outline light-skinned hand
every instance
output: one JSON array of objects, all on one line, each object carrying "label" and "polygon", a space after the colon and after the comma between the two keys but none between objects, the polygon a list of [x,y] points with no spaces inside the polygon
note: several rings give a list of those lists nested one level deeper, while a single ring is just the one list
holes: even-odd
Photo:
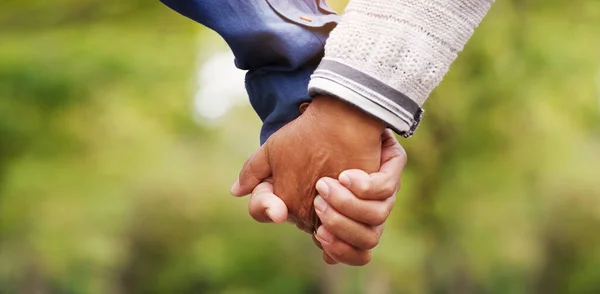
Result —
[{"label": "light-skinned hand", "polygon": [[368,174],[360,170],[350,170],[342,172],[337,180],[330,178],[320,179],[317,184],[317,189],[319,193],[315,200],[315,207],[322,224],[318,229],[314,237],[319,247],[323,249],[323,259],[331,265],[339,262],[350,265],[361,266],[371,262],[371,250],[378,245],[387,219],[395,203],[396,194],[400,187],[401,180],[401,174],[407,161],[406,153],[389,129],[384,136],[381,153],[382,165],[378,172]]}]

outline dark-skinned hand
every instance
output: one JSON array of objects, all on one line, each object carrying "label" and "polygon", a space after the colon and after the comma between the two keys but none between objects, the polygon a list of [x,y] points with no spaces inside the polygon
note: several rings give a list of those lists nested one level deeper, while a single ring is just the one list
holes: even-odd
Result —
[{"label": "dark-skinned hand", "polygon": [[[371,251],[379,242],[385,223],[395,203],[396,194],[400,187],[401,179],[401,174],[407,161],[406,153],[389,129],[383,135],[381,151],[381,166],[378,172],[368,174],[360,170],[347,170],[342,172],[337,180],[330,178],[323,178],[318,181],[316,187],[320,196],[316,198],[314,202],[320,202],[319,197],[324,200],[326,207],[317,210],[317,214],[322,222],[313,238],[317,246],[323,250],[323,259],[330,264],[340,263],[358,266],[367,264],[371,258]],[[252,193],[249,203],[250,214],[259,221],[281,223],[287,219],[288,211],[284,202],[273,193],[273,185],[268,182],[263,182],[256,187]],[[316,203],[317,208],[323,205]]]},{"label": "dark-skinned hand", "polygon": [[[289,123],[275,133],[247,160],[231,190],[233,195],[240,196],[249,194],[263,181],[272,182],[273,193],[283,200],[289,212],[288,218],[304,231],[312,233],[316,230],[319,223],[313,204],[316,194],[316,181],[323,177],[337,178],[343,170],[356,169],[370,173],[378,171],[381,163],[381,154],[382,138],[385,128],[383,123],[354,106],[336,98],[325,96],[316,96],[301,116]],[[267,210],[256,220],[260,220],[271,212]],[[251,213],[256,219],[256,213]]]}]

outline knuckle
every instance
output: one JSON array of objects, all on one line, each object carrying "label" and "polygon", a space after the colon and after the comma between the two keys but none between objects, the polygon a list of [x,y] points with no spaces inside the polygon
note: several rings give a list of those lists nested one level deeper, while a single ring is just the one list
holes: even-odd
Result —
[{"label": "knuckle", "polygon": [[370,184],[368,181],[364,181],[364,182],[359,183],[357,187],[357,192],[362,195],[366,194],[369,192],[370,188]]},{"label": "knuckle", "polygon": [[391,210],[393,206],[393,203],[382,203],[375,208],[374,207],[369,216],[369,223],[370,225],[379,226],[384,224],[391,213]]},{"label": "knuckle", "polygon": [[371,250],[358,250],[352,247],[346,246],[342,243],[336,243],[331,245],[326,248],[326,253],[332,258],[342,263],[353,266],[363,266],[367,264],[371,261]]},{"label": "knuckle", "polygon": [[399,185],[399,180],[395,179],[392,179],[382,184],[382,192],[389,197],[396,193],[397,189],[397,188]]},{"label": "knuckle", "polygon": [[382,206],[381,208],[377,208],[377,209],[374,214],[373,212],[372,219],[372,225],[377,225],[375,226],[381,225],[386,222],[387,219],[389,215],[389,212],[387,207]]},{"label": "knuckle", "polygon": [[379,243],[379,238],[376,234],[372,234],[372,235],[365,239],[364,242],[363,246],[360,247],[365,250],[369,250],[375,248]]},{"label": "knuckle", "polygon": [[359,258],[355,264],[357,266],[364,266],[371,262],[371,256],[370,252],[367,252],[367,254],[365,254]]},{"label": "knuckle", "polygon": [[348,260],[349,254],[350,256],[349,248],[346,248],[338,246],[331,249],[331,250],[327,252],[333,259],[343,262],[347,262]]}]

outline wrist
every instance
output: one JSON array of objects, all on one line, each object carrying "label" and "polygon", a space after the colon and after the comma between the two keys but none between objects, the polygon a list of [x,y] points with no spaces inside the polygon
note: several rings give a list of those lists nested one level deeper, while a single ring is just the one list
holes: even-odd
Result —
[{"label": "wrist", "polygon": [[385,123],[377,118],[365,112],[356,106],[335,97],[319,95],[314,97],[307,109],[305,113],[317,122],[318,126],[335,132],[341,134],[355,134],[358,132],[367,139],[370,137],[379,138],[385,129]]}]

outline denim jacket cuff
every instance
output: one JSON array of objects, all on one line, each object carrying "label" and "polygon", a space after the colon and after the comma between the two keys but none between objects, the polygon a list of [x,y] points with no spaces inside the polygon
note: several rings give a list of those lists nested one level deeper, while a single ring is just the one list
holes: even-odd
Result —
[{"label": "denim jacket cuff", "polygon": [[251,71],[247,73],[245,84],[250,100],[252,106],[263,122],[260,135],[260,143],[264,144],[269,137],[283,126],[295,119],[300,115],[300,106],[304,103],[311,101],[311,97],[308,95],[307,88],[311,73],[315,71],[316,65],[307,65],[293,71],[271,72],[256,73]]}]

